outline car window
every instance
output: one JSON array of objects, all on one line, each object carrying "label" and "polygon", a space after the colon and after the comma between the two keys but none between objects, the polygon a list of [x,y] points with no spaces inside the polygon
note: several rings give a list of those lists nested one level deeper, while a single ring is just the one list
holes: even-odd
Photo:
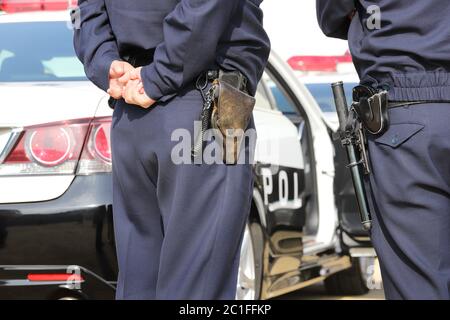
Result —
[{"label": "car window", "polygon": [[269,97],[268,96],[263,84],[260,82],[258,86],[257,91],[255,96],[256,100],[256,108],[268,110],[272,110],[272,108]]},{"label": "car window", "polygon": [[267,87],[270,91],[271,96],[276,109],[287,115],[292,115],[297,114],[295,105],[293,103],[281,86],[274,79],[270,74],[267,74],[267,77],[262,78],[265,82]]},{"label": "car window", "polygon": [[14,56],[14,53],[10,51],[6,50],[2,50],[1,52],[0,50],[0,68],[1,68],[3,61]]},{"label": "car window", "polygon": [[[332,90],[330,84],[326,83],[312,83],[308,84],[305,84],[317,102],[322,111],[328,113],[334,113],[336,112]],[[344,83],[344,88],[347,100],[348,106],[350,106],[352,102],[352,89],[358,84],[354,83]]]},{"label": "car window", "polygon": [[72,39],[73,33],[65,21],[57,21],[55,22],[34,22],[12,23],[0,23],[0,82],[48,81],[70,81],[87,80],[85,75],[83,66],[76,56],[73,48]]}]

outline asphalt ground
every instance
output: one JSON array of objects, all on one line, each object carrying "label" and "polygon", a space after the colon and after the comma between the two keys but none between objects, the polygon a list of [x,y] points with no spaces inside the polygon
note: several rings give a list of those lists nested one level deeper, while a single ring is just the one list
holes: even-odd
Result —
[{"label": "asphalt ground", "polygon": [[328,295],[322,282],[321,284],[314,285],[295,292],[284,295],[277,298],[277,299],[288,300],[384,300],[385,298],[383,290],[378,289],[376,290],[370,290],[367,294],[358,296],[336,296]]},{"label": "asphalt ground", "polygon": [[356,296],[345,296],[347,295],[337,296],[329,295],[326,291],[325,287],[323,283],[316,284],[288,294],[279,297],[276,299],[295,300],[385,300],[385,296],[382,287],[382,281],[380,269],[378,259],[375,259],[372,265],[372,269],[368,269],[368,274],[371,278],[372,284],[371,282],[372,288],[367,294]]}]

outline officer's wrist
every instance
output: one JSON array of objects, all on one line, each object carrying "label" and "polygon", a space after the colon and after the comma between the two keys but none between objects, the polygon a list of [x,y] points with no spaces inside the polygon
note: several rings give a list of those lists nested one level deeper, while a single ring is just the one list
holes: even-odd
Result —
[{"label": "officer's wrist", "polygon": [[110,69],[112,64],[114,60],[120,60],[120,57],[113,54],[104,54],[97,62],[93,69],[92,76],[88,78],[95,83],[98,87],[105,91],[109,90],[109,81]]},{"label": "officer's wrist", "polygon": [[148,97],[149,97],[153,100],[157,101],[161,99],[165,94],[164,93],[158,85],[157,80],[159,76],[156,71],[155,68],[154,64],[151,64],[146,66],[142,67],[141,72],[141,80],[143,84],[144,90]]}]

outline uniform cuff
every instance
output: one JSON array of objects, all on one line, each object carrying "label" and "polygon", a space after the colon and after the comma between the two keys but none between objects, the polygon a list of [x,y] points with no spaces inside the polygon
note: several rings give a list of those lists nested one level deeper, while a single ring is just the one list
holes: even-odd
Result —
[{"label": "uniform cuff", "polygon": [[153,63],[151,64],[143,67],[141,72],[141,76],[145,92],[146,92],[147,96],[156,101],[160,100],[164,95],[161,85],[158,84],[157,79],[159,79],[159,76],[157,72],[154,64]]},{"label": "uniform cuff", "polygon": [[170,92],[170,88],[165,85],[159,74],[156,69],[156,67],[154,63],[146,66],[142,68],[141,72],[141,76],[145,92],[147,96],[156,101],[165,102],[171,99],[177,95],[177,92]]},{"label": "uniform cuff", "polygon": [[107,91],[109,88],[109,74],[112,62],[115,60],[122,60],[118,54],[110,53],[106,53],[108,54],[105,54],[101,57],[96,65],[94,77],[98,80],[92,82],[96,83],[102,90]]}]

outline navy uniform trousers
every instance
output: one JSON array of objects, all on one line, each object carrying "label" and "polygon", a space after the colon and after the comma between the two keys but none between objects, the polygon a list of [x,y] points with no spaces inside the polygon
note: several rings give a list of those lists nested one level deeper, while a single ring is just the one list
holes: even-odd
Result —
[{"label": "navy uniform trousers", "polygon": [[373,171],[371,178],[373,227],[372,232],[372,241],[379,257],[385,293],[387,299],[450,299],[450,104],[438,103],[395,108],[390,110],[391,125],[388,131],[380,137],[371,137],[369,143],[370,158]]},{"label": "navy uniform trousers", "polygon": [[113,116],[112,136],[114,196],[114,220],[119,269],[119,274],[116,298],[121,299],[235,299],[241,242],[250,206],[252,193],[252,170],[250,165],[227,166],[222,164],[213,165],[173,164],[170,153],[178,141],[171,141],[172,131],[181,128],[188,129],[193,134],[194,121],[198,121],[202,107],[201,93],[190,87],[168,102],[160,103],[147,110],[121,102],[116,105]]}]

